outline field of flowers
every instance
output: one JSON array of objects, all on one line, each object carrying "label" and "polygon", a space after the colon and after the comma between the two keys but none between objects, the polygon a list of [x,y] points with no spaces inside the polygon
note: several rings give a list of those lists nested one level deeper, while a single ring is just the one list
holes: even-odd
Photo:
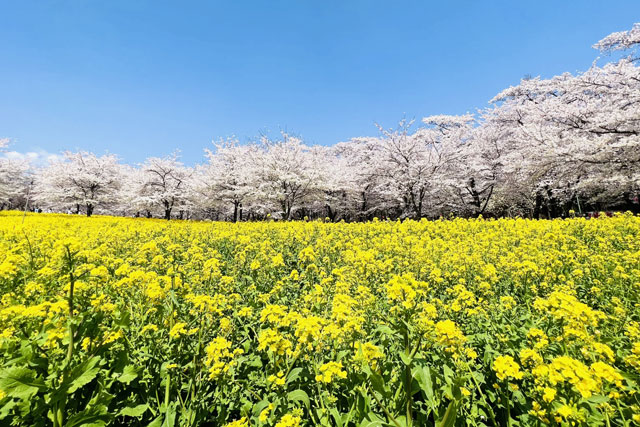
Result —
[{"label": "field of flowers", "polygon": [[301,425],[370,426],[536,425],[547,424],[622,426],[640,424],[640,218],[622,214],[612,218],[535,221],[519,219],[336,223],[309,222],[215,223],[36,214],[0,213],[0,425],[211,425],[288,427]]}]

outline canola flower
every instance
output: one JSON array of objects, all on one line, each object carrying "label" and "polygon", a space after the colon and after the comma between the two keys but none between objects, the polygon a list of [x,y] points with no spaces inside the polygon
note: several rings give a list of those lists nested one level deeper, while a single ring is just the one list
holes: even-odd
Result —
[{"label": "canola flower", "polygon": [[492,366],[495,372],[498,379],[503,380],[510,378],[515,379],[522,379],[524,373],[520,370],[520,366],[514,360],[510,355],[506,355],[497,357]]},{"label": "canola flower", "polygon": [[315,376],[316,381],[328,384],[332,383],[335,379],[343,379],[347,377],[347,373],[343,370],[343,366],[341,362],[329,362],[321,365],[318,370],[319,374]]},{"label": "canola flower", "polygon": [[46,418],[55,425],[110,424],[144,425],[177,422],[188,425],[279,426],[330,425],[339,417],[356,425],[432,424],[452,405],[456,409],[455,424],[506,425],[509,418],[523,425],[547,424],[590,425],[639,423],[640,321],[640,218],[623,213],[610,218],[533,221],[523,219],[410,221],[373,221],[368,223],[274,222],[237,224],[55,215],[26,215],[0,211],[0,424],[33,425]]}]

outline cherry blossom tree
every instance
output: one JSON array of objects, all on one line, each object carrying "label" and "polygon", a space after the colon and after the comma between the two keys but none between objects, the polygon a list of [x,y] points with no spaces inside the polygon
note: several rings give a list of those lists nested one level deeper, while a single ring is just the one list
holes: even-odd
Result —
[{"label": "cherry blossom tree", "polygon": [[99,156],[86,151],[72,152],[67,151],[63,154],[62,159],[53,161],[36,172],[34,192],[35,199],[45,205],[59,209],[74,207],[77,214],[83,208],[87,216],[92,216],[96,207],[107,208],[114,203],[121,182],[120,165],[116,156],[110,154]]},{"label": "cherry blossom tree", "polygon": [[177,207],[180,211],[179,218],[183,218],[188,205],[190,185],[190,179],[193,173],[191,169],[184,166],[178,159],[178,152],[165,157],[151,157],[139,166],[138,170],[132,173],[131,201],[138,208],[148,212],[160,208],[165,219],[171,219],[172,211]]},{"label": "cherry blossom tree", "polygon": [[379,177],[378,185],[380,189],[387,192],[389,197],[395,197],[401,209],[402,216],[420,218],[425,214],[425,203],[431,208],[436,208],[436,197],[443,178],[458,155],[461,142],[460,130],[470,118],[464,116],[460,118],[449,116],[433,116],[423,119],[425,126],[418,128],[415,132],[411,131],[412,121],[402,120],[395,130],[386,130],[379,127],[381,134],[376,148],[379,152],[380,168],[375,172]]},{"label": "cherry blossom tree", "polygon": [[[637,174],[640,149],[639,145],[640,119],[637,112],[640,107],[640,71],[628,58],[600,67],[594,66],[589,70],[575,76],[566,74],[548,79],[525,79],[517,86],[506,89],[491,101],[497,105],[486,123],[508,131],[502,131],[507,166],[503,172],[521,182],[527,181],[535,200],[534,210],[538,212],[544,201],[548,216],[557,216],[562,204],[572,206],[574,201],[578,204],[580,193],[595,205],[604,203],[612,205],[628,197],[637,185]],[[603,191],[604,178],[610,191]],[[594,192],[594,184],[600,189]],[[605,197],[599,201],[597,195]]]},{"label": "cherry blossom tree", "polygon": [[243,219],[243,207],[254,197],[258,182],[258,175],[255,162],[257,147],[253,144],[241,145],[235,137],[215,143],[215,150],[206,149],[205,154],[208,161],[202,168],[197,185],[198,192],[204,199],[221,203],[225,206],[232,207],[232,220],[235,222]]},{"label": "cherry blossom tree", "polygon": [[336,145],[335,152],[340,161],[343,176],[342,179],[347,190],[347,194],[352,201],[352,210],[355,218],[359,220],[371,219],[376,215],[385,215],[395,204],[389,196],[382,183],[383,172],[381,167],[382,163],[381,154],[379,147],[381,143],[378,137],[359,137]]},{"label": "cherry blossom tree", "polygon": [[[561,216],[573,210],[629,209],[640,213],[640,70],[637,49],[640,44],[640,23],[629,30],[613,33],[593,45],[609,59],[595,62],[587,71],[574,74],[567,73],[549,78],[527,78],[497,94],[478,114],[429,116],[417,124],[403,119],[395,129],[378,128],[378,136],[355,138],[331,147],[309,147],[299,138],[283,132],[276,140],[263,135],[258,142],[243,145],[233,138],[216,142],[214,150],[205,150],[206,163],[190,169],[182,164],[176,154],[163,158],[152,157],[137,167],[120,165],[114,156],[97,156],[87,152],[66,153],[63,159],[34,170],[36,201],[63,208],[74,206],[90,215],[97,206],[104,213],[160,212],[168,220],[175,209],[196,211],[202,216],[236,220],[262,218],[271,212],[286,220],[306,216],[364,220],[379,216],[391,218],[421,218],[453,214],[465,216],[494,215]],[[0,159],[0,204],[16,203],[25,187],[24,179],[29,175],[26,166],[8,162],[7,157]],[[0,150],[9,141],[0,140]]]},{"label": "cherry blossom tree", "polygon": [[[592,46],[603,53],[608,54],[618,51],[627,51],[636,48],[640,45],[640,23],[635,23],[631,29],[627,31],[615,32],[607,36]],[[634,51],[629,57],[632,61],[634,58]]]},{"label": "cherry blossom tree", "polygon": [[[31,179],[28,174],[29,166],[27,161],[23,159],[15,159],[4,156],[0,158],[0,209],[9,208],[16,208],[22,203],[26,203],[26,198],[29,192]],[[0,155],[4,152],[8,146],[10,141],[8,138],[0,138]]]},{"label": "cherry blossom tree", "polygon": [[313,150],[304,144],[300,138],[281,132],[281,138],[273,140],[266,136],[262,136],[260,141],[261,145],[259,151],[255,153],[255,162],[258,172],[259,179],[256,198],[266,203],[273,203],[279,211],[281,218],[285,220],[290,220],[293,208],[300,207],[301,203],[319,191],[321,187],[322,174],[319,167],[319,161]]}]

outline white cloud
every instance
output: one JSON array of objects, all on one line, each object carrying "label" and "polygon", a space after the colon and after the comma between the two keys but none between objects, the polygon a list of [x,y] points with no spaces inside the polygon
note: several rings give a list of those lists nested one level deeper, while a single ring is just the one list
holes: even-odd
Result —
[{"label": "white cloud", "polygon": [[61,160],[62,156],[42,150],[36,151],[22,152],[14,151],[7,151],[3,153],[2,157],[12,160],[25,161],[35,166],[41,166],[57,160]]}]

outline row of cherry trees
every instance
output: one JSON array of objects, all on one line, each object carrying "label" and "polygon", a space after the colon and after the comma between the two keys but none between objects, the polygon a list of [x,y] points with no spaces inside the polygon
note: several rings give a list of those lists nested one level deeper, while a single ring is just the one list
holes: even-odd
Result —
[{"label": "row of cherry trees", "polygon": [[[164,158],[152,158],[137,166],[123,165],[115,155],[100,156],[86,152],[65,152],[61,159],[38,168],[5,158],[0,160],[0,206],[24,209],[26,204],[39,209],[87,214],[100,213],[171,218],[203,218],[237,220],[275,218],[327,217],[333,220],[361,220],[375,217],[410,218],[447,216],[512,215],[553,217],[596,210],[621,209],[640,212],[640,70],[634,50],[640,45],[640,23],[630,30],[609,35],[594,46],[611,59],[575,76],[568,73],[548,79],[529,78],[497,95],[486,109],[462,116],[441,115],[424,118],[420,124],[402,120],[395,130],[380,129],[377,137],[360,137],[330,147],[305,145],[300,138],[283,132],[277,139],[264,136],[246,145],[232,139],[217,142],[213,150],[205,150],[206,161],[194,167],[183,166],[176,153]],[[1,149],[9,141],[0,140]]]}]

